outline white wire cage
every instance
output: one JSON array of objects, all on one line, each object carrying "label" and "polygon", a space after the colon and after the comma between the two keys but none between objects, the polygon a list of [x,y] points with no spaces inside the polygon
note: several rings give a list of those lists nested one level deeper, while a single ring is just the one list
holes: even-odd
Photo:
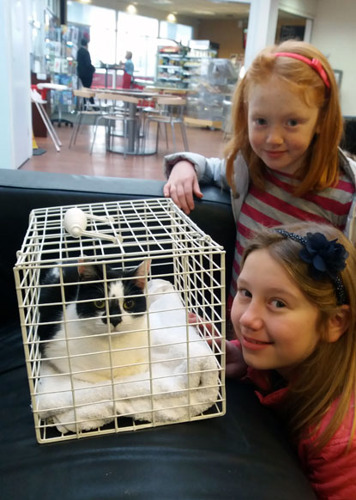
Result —
[{"label": "white wire cage", "polygon": [[[14,272],[37,442],[42,443],[139,429],[220,416],[225,413],[225,251],[201,230],[170,199],[153,199],[64,206],[33,210],[22,247],[18,252]],[[83,286],[73,268],[86,276],[85,283],[96,290],[95,297],[79,293]],[[140,290],[127,293],[132,278],[127,275],[135,268]],[[89,312],[82,317],[79,310],[90,309],[93,302],[101,311],[99,328],[97,316]],[[144,298],[145,308],[137,312],[128,309]],[[119,280],[110,270],[123,275]],[[47,291],[51,300],[42,300]]]}]

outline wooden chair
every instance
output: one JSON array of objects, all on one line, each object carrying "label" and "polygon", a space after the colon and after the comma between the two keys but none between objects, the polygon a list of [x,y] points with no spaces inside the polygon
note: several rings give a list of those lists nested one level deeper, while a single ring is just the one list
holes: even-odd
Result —
[{"label": "wooden chair", "polygon": [[145,137],[148,137],[149,133],[150,123],[157,123],[156,138],[156,148],[158,152],[158,142],[160,128],[162,125],[165,133],[166,143],[167,150],[168,148],[168,125],[171,129],[174,152],[176,149],[176,143],[175,126],[179,124],[184,145],[185,151],[189,151],[189,147],[184,119],[184,110],[186,103],[186,99],[178,96],[157,96],[156,101],[157,106],[154,113],[149,113],[145,120]]}]

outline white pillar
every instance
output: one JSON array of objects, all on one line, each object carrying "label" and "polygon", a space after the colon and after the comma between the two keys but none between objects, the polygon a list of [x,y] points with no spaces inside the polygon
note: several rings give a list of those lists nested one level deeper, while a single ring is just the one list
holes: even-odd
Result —
[{"label": "white pillar", "polygon": [[313,26],[313,20],[311,19],[306,19],[305,31],[304,36],[304,41],[311,43],[312,32]]},{"label": "white pillar", "polygon": [[29,0],[0,0],[0,55],[2,67],[2,79],[0,97],[0,147],[1,153],[0,168],[19,168],[32,154],[32,136],[30,86],[30,44],[29,21]]},{"label": "white pillar", "polygon": [[274,45],[277,25],[279,0],[251,0],[248,26],[247,39],[245,53],[245,60],[244,64],[246,69],[247,69],[258,52],[268,45]]}]

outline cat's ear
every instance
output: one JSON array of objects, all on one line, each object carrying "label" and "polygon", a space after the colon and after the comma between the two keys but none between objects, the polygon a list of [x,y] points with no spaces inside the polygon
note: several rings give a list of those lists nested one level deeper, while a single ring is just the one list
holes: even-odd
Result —
[{"label": "cat's ear", "polygon": [[145,259],[136,269],[134,274],[136,278],[135,281],[137,286],[143,290],[144,290],[145,286],[146,285],[151,264],[151,259]]},{"label": "cat's ear", "polygon": [[85,265],[84,263],[84,259],[79,259],[78,262],[78,270],[79,276],[82,281],[88,281],[102,277],[102,273],[100,273],[100,266],[92,265]]}]

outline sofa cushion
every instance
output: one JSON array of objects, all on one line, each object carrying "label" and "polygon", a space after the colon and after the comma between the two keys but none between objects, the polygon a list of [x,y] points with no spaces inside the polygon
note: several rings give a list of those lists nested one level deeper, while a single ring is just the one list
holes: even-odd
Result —
[{"label": "sofa cushion", "polygon": [[36,442],[20,331],[17,325],[13,324],[2,330],[0,337],[0,377],[1,403],[0,422],[1,426],[0,441],[2,456],[0,467],[1,480],[1,496],[2,500],[25,499],[97,500],[131,498],[146,500],[153,499],[202,499],[235,498],[247,500],[306,500],[315,498],[298,464],[296,457],[287,442],[280,426],[270,411],[261,406],[250,385],[231,381],[227,386],[227,414],[221,417],[188,423],[170,425],[132,432],[40,445]]}]

